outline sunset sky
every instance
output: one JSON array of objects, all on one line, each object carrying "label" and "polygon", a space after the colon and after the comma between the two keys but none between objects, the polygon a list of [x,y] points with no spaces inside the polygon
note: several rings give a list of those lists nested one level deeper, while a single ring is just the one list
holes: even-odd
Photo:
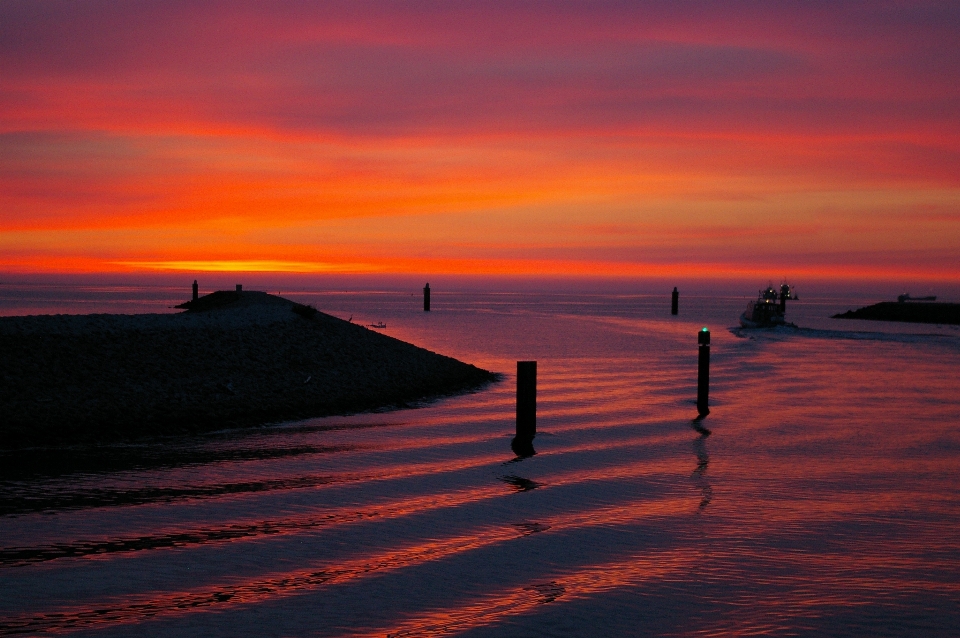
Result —
[{"label": "sunset sky", "polygon": [[0,273],[218,271],[656,276],[846,277],[957,280],[960,272],[960,4],[944,2],[400,2],[0,1]]}]

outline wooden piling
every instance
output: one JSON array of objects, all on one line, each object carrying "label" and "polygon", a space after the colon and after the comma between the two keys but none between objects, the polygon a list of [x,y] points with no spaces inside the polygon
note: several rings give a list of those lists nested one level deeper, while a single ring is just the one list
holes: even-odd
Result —
[{"label": "wooden piling", "polygon": [[198,290],[198,284],[197,280],[195,280],[192,285],[192,299],[193,301],[197,301],[199,297]]},{"label": "wooden piling", "polygon": [[697,399],[697,409],[700,416],[703,417],[709,414],[708,400],[709,388],[710,339],[710,333],[707,327],[703,327],[698,334],[699,351],[698,368]]},{"label": "wooden piling", "polygon": [[426,284],[423,290],[423,307],[425,312],[430,312],[430,290],[429,283]]},{"label": "wooden piling", "polygon": [[678,303],[679,293],[677,287],[675,287],[672,292],[671,315],[678,315]]},{"label": "wooden piling", "polygon": [[527,438],[532,439],[536,432],[536,391],[537,361],[517,361],[517,391],[516,414],[516,437],[521,438]]}]

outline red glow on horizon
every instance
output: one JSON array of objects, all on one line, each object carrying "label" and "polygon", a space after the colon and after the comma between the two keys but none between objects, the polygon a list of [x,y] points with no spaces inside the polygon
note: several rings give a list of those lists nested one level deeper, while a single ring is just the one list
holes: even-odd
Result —
[{"label": "red glow on horizon", "polygon": [[7,260],[0,258],[0,272],[31,274],[154,274],[184,272],[192,275],[218,273],[254,274],[259,273],[315,275],[345,274],[380,275],[514,276],[525,277],[561,276],[615,279],[668,278],[707,280],[725,280],[740,279],[761,280],[785,276],[792,280],[851,281],[887,281],[902,280],[956,282],[956,273],[950,270],[850,265],[784,267],[779,265],[720,263],[636,263],[614,264],[607,262],[562,262],[527,260],[475,261],[448,259],[402,259],[364,263],[266,260],[180,261],[128,262],[78,258],[52,258]]},{"label": "red glow on horizon", "polygon": [[320,13],[302,6],[265,7],[240,2],[227,11],[174,6],[76,8],[67,22],[57,6],[35,11],[16,4],[0,10],[1,57],[6,72],[0,106],[0,269],[19,272],[128,272],[194,268],[214,271],[502,273],[611,276],[757,274],[773,269],[826,277],[960,277],[960,92],[955,61],[940,54],[956,42],[951,10],[837,6],[816,8],[770,5],[761,12],[705,6],[699,14],[656,3],[635,7],[593,4],[496,9],[471,3],[445,7],[372,7],[368,12],[335,3]]}]

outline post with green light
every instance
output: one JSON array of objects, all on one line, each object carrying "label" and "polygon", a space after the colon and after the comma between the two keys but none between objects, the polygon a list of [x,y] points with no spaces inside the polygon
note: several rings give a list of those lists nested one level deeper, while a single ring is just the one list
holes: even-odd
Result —
[{"label": "post with green light", "polygon": [[698,334],[699,352],[697,398],[697,407],[699,415],[703,417],[709,414],[708,400],[709,388],[710,339],[710,333],[708,327],[703,327]]}]

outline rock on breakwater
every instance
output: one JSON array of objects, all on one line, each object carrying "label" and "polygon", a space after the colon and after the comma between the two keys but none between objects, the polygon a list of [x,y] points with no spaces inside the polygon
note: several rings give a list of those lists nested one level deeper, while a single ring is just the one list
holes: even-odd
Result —
[{"label": "rock on breakwater", "polygon": [[497,379],[495,374],[266,293],[252,292],[233,293],[184,313],[165,315],[60,315],[0,318],[0,448],[136,438],[142,436],[194,432],[396,407],[476,388]]}]

